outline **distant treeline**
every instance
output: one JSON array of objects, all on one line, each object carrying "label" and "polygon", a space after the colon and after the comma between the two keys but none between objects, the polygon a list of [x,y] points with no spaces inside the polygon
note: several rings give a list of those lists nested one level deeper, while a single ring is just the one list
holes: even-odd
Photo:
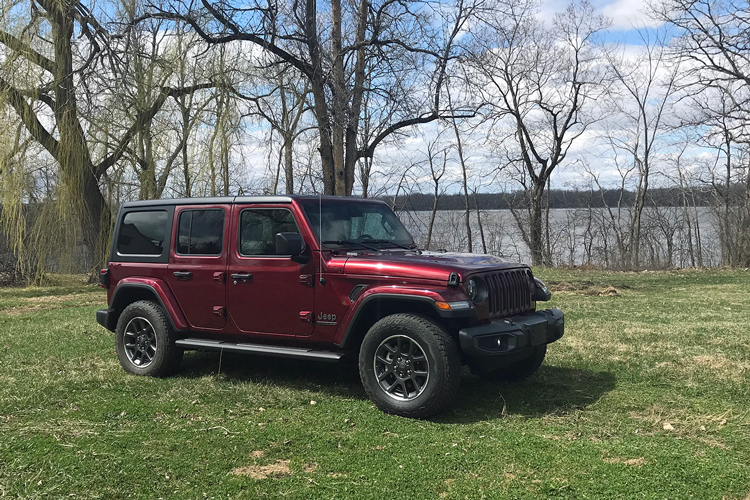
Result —
[{"label": "distant treeline", "polygon": [[[632,191],[606,190],[602,193],[597,191],[553,189],[544,195],[549,197],[549,204],[552,209],[599,207],[616,207],[620,202],[625,206],[633,206],[636,194]],[[678,187],[654,188],[649,191],[647,205],[665,207],[690,206],[708,206],[715,202],[715,194],[711,186],[705,187],[691,187],[687,191]],[[482,193],[470,194],[470,203],[472,210],[475,206],[475,198],[480,210],[507,209],[511,207],[520,208],[524,206],[524,193],[520,191],[506,193]],[[431,194],[413,193],[414,194],[396,196],[395,208],[419,211],[432,209],[435,197]],[[460,193],[439,195],[438,210],[463,210],[465,206],[464,194]],[[393,203],[393,197],[382,197],[383,202]],[[740,190],[742,186],[735,186],[736,190]]]}]

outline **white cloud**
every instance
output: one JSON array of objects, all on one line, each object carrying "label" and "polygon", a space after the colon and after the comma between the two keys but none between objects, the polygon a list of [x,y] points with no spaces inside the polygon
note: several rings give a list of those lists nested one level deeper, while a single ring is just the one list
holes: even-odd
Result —
[{"label": "white cloud", "polygon": [[611,19],[612,23],[610,30],[618,30],[625,31],[634,28],[657,27],[662,24],[649,17],[648,13],[648,2],[645,0],[614,0],[616,1],[601,6],[600,12]]},{"label": "white cloud", "polygon": [[[610,1],[593,0],[592,2],[597,8],[598,12],[610,18],[612,22],[609,31],[627,31],[634,28],[653,27],[661,26],[661,23],[655,21],[648,16],[648,0],[618,0]],[[555,13],[563,11],[569,4],[570,0],[541,0],[538,18],[547,24],[551,23]]]}]

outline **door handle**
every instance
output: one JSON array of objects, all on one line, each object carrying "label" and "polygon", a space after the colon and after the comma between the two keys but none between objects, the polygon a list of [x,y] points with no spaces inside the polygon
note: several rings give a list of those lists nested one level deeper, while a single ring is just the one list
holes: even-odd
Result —
[{"label": "door handle", "polygon": [[174,276],[179,280],[188,280],[192,279],[192,272],[182,271],[178,271],[173,273]]},{"label": "door handle", "polygon": [[230,275],[233,280],[235,285],[239,282],[252,282],[252,274],[246,273],[234,273]]}]

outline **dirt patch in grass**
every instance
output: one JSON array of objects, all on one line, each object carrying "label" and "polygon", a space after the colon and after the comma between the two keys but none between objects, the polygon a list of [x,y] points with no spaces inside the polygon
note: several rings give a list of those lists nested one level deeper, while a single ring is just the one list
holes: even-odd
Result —
[{"label": "dirt patch in grass", "polygon": [[591,294],[598,296],[619,296],[620,292],[613,286],[609,285],[598,290],[591,290],[586,293]]},{"label": "dirt patch in grass", "polygon": [[630,466],[640,466],[646,463],[646,459],[644,457],[632,458],[628,459],[620,457],[614,457],[612,458],[604,459],[605,462],[613,464],[622,464]]},{"label": "dirt patch in grass", "polygon": [[[730,358],[718,352],[708,355],[686,356],[676,361],[664,361],[654,364],[654,369],[685,379],[692,377],[708,378],[724,382],[745,383],[750,375],[750,362]],[[664,345],[657,348],[663,352],[681,353],[682,349],[677,345]]]},{"label": "dirt patch in grass", "polygon": [[103,294],[98,291],[95,293],[90,292],[88,293],[77,293],[61,295],[51,295],[35,297],[30,297],[25,299],[25,303],[34,304],[38,303],[47,304],[59,304],[75,300],[83,297],[86,300],[101,300]]},{"label": "dirt patch in grass", "polygon": [[292,471],[289,466],[289,460],[279,460],[274,463],[262,466],[258,465],[252,465],[240,467],[233,469],[232,475],[247,476],[257,480],[273,477],[287,476],[292,474]]},{"label": "dirt patch in grass", "polygon": [[[585,281],[581,282],[552,282],[547,285],[551,292],[567,292],[591,296],[620,296],[620,291],[616,287],[610,284],[596,284],[590,281]],[[620,285],[619,289],[626,289],[631,287],[624,285]]]},{"label": "dirt patch in grass", "polygon": [[733,360],[721,354],[718,353],[710,355],[701,355],[692,357],[685,363],[686,367],[697,367],[709,369],[715,377],[726,380],[739,381],[744,381],[750,371],[750,363],[737,360]]},{"label": "dirt patch in grass", "polygon": [[10,308],[0,311],[10,316],[19,316],[31,312],[63,309],[73,307],[79,307],[103,304],[106,300],[101,291],[97,291],[91,292],[60,295],[53,295],[30,297],[23,299],[22,305]]},{"label": "dirt patch in grass", "polygon": [[678,410],[664,408],[657,405],[653,405],[646,410],[642,411],[631,411],[629,414],[631,418],[645,425],[641,430],[645,435],[651,435],[662,432],[682,437],[695,439],[708,445],[713,448],[729,449],[715,433],[732,421],[740,425],[747,425],[748,412],[737,414],[731,409],[719,414],[696,414]]}]

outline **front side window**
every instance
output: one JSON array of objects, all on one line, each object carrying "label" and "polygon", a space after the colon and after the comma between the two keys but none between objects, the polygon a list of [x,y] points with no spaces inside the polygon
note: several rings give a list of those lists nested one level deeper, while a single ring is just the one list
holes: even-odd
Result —
[{"label": "front side window", "polygon": [[286,232],[299,233],[295,220],[291,212],[286,209],[246,209],[241,212],[239,238],[240,254],[246,256],[277,255],[275,237],[277,233]]},{"label": "front side window", "polygon": [[125,214],[119,229],[117,248],[118,253],[125,255],[148,255],[157,256],[162,254],[167,230],[167,212],[163,210],[152,210],[148,211],[129,212]]},{"label": "front side window", "polygon": [[180,212],[178,228],[176,252],[183,255],[220,255],[223,247],[224,211],[220,209],[206,209],[202,210],[184,210]]}]

